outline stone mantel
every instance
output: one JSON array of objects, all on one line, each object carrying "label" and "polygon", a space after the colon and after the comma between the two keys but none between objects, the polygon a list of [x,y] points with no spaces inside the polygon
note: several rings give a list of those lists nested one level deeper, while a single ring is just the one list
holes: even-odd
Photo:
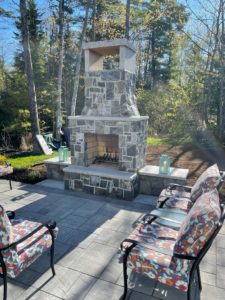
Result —
[{"label": "stone mantel", "polygon": [[98,50],[101,54],[102,53],[101,49],[103,49],[103,52],[107,47],[107,50],[114,49],[114,47],[120,47],[124,46],[134,51],[135,52],[136,50],[133,43],[126,39],[114,39],[114,40],[96,41],[89,42],[85,42],[81,45],[84,50],[89,49],[93,49],[97,52]]}]

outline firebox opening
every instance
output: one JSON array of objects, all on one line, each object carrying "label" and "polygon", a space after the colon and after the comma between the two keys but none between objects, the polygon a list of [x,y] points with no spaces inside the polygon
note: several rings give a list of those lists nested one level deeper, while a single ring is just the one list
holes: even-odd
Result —
[{"label": "firebox opening", "polygon": [[119,144],[117,135],[102,135],[87,133],[86,135],[85,133],[86,149],[86,165],[99,164],[104,164],[106,163],[112,165],[118,166],[119,158],[119,148],[118,146]]}]

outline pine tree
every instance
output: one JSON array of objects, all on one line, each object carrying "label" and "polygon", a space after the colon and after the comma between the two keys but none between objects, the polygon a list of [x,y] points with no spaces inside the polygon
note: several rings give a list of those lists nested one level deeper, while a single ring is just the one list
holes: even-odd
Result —
[{"label": "pine tree", "polygon": [[30,110],[31,126],[33,145],[33,150],[36,152],[40,151],[36,138],[36,134],[40,134],[40,131],[38,115],[37,100],[34,80],[32,60],[30,46],[30,41],[28,24],[27,19],[27,13],[26,0],[20,0],[21,27],[22,41],[24,57],[26,75],[27,77],[28,87],[28,91],[30,106],[29,104]]}]

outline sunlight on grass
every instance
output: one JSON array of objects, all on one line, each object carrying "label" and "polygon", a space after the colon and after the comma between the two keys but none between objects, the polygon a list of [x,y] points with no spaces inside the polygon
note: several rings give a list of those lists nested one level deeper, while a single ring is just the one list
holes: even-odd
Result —
[{"label": "sunlight on grass", "polygon": [[166,145],[171,146],[179,146],[187,144],[193,143],[193,139],[192,137],[188,135],[185,135],[181,137],[173,137],[175,136],[169,137],[148,137],[147,141],[148,145],[155,146]]},{"label": "sunlight on grass", "polygon": [[30,154],[20,155],[12,157],[9,157],[7,158],[10,163],[11,163],[13,167],[18,169],[25,168],[30,168],[32,165],[41,163],[45,160],[50,158],[55,157],[58,155],[58,152],[54,152],[53,154],[49,155],[42,155],[44,154],[38,155]]},{"label": "sunlight on grass", "polygon": [[152,137],[148,137],[147,140],[148,145],[164,145],[168,144],[168,142],[165,138],[161,138],[157,137],[158,138]]}]

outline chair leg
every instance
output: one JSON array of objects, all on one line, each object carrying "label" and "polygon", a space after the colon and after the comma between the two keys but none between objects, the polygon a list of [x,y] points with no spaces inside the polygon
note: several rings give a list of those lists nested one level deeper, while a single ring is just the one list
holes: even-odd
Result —
[{"label": "chair leg", "polygon": [[191,286],[188,287],[187,296],[187,300],[191,300]]},{"label": "chair leg", "polygon": [[123,271],[124,287],[124,292],[121,298],[119,299],[124,300],[126,299],[126,297],[128,289],[127,281],[128,277],[127,272],[127,256],[125,253],[124,257],[123,266]]},{"label": "chair leg", "polygon": [[5,274],[3,274],[3,278],[4,288],[3,296],[3,300],[7,300],[7,275]]},{"label": "chair leg", "polygon": [[201,278],[199,266],[197,268],[198,282],[199,286],[199,290],[202,291],[202,287]]},{"label": "chair leg", "polygon": [[12,186],[11,179],[9,179],[9,182],[10,190],[12,190]]},{"label": "chair leg", "polygon": [[[188,287],[187,296],[187,300],[191,300],[191,290],[193,282],[193,277],[194,273],[192,271],[190,278],[189,284]],[[201,279],[199,266],[196,267],[196,268],[198,280],[198,282],[200,293],[202,289]]]},{"label": "chair leg", "polygon": [[56,272],[55,274],[54,263],[54,237],[52,237],[52,245],[50,251],[50,264],[52,271],[53,276],[55,276]]},{"label": "chair leg", "polygon": [[0,264],[2,269],[3,285],[4,283],[3,294],[3,300],[7,300],[7,272],[5,263],[3,259],[2,253],[0,253]]}]

